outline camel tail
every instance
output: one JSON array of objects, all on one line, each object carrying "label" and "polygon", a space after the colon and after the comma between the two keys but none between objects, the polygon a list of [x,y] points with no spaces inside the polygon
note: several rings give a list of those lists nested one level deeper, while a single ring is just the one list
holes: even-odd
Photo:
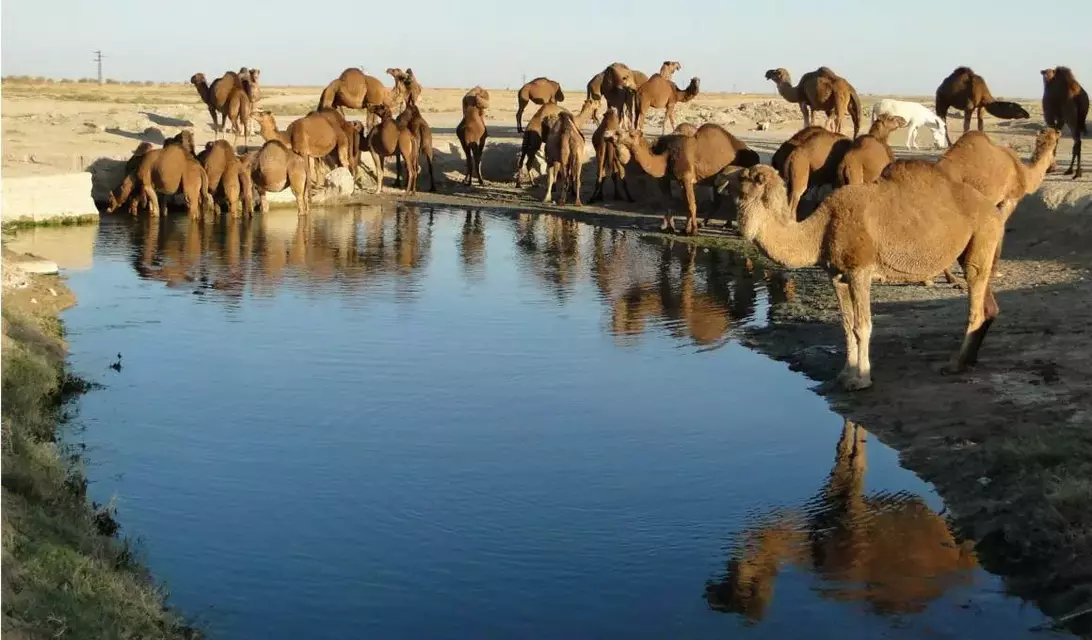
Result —
[{"label": "camel tail", "polygon": [[1001,101],[995,101],[984,104],[985,110],[992,116],[1003,119],[1025,119],[1030,117],[1029,113],[1021,106],[1015,102]]},{"label": "camel tail", "polygon": [[850,95],[849,114],[853,123],[854,133],[854,137],[857,137],[859,133],[862,116],[862,106],[858,95],[855,89],[850,86]]},{"label": "camel tail", "polygon": [[317,109],[332,108],[335,106],[336,95],[339,88],[340,82],[339,80],[334,80],[324,89],[320,95],[320,99],[318,104]]}]

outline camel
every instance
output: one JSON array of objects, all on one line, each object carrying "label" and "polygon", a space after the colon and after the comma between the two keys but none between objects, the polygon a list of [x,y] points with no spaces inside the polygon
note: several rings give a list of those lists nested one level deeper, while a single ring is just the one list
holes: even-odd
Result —
[{"label": "camel", "polygon": [[[537,155],[548,134],[550,126],[555,123],[559,115],[568,111],[556,103],[549,103],[541,106],[524,129],[520,154],[517,160],[515,182],[517,187],[522,186],[522,177],[525,169],[529,177],[532,164],[537,162]],[[589,99],[584,102],[579,113],[574,116],[579,127],[583,127],[586,122],[595,115],[597,103]]]},{"label": "camel", "polygon": [[291,149],[288,145],[277,139],[273,139],[265,142],[259,151],[248,153],[242,160],[244,174],[248,176],[259,195],[260,210],[263,214],[268,212],[267,192],[279,192],[290,186],[297,203],[298,215],[303,216],[308,215],[310,208],[309,196],[310,186],[308,171],[308,159]]},{"label": "camel", "polygon": [[236,155],[234,148],[224,140],[207,143],[205,149],[198,157],[207,175],[209,192],[214,197],[221,193],[227,203],[228,211],[233,218],[239,215],[240,197],[242,205],[242,212],[247,215],[253,212],[252,190],[253,186],[250,179],[243,170],[243,164]]},{"label": "camel", "polygon": [[908,134],[905,147],[909,149],[917,148],[916,141],[917,130],[923,125],[931,130],[936,147],[942,149],[947,147],[947,128],[945,122],[925,106],[919,103],[889,99],[881,99],[872,106],[872,119],[874,123],[882,115],[899,116],[907,121]]},{"label": "camel", "polygon": [[[111,213],[127,205],[131,215],[137,215],[140,206],[148,206],[142,190],[134,192],[134,187],[135,174],[145,154],[154,148],[150,142],[141,142],[136,148],[130,158],[125,165],[122,182],[109,194],[106,212]],[[126,180],[129,176],[133,176],[129,181],[128,194],[123,200],[121,196]]]},{"label": "camel", "polygon": [[259,123],[262,137],[267,141],[276,140],[286,144],[294,151],[307,159],[308,184],[315,185],[315,170],[313,166],[315,160],[319,160],[336,151],[339,165],[353,169],[356,163],[350,164],[350,143],[344,127],[337,124],[337,120],[325,109],[319,109],[291,123],[284,132],[278,132],[272,112],[262,110],[255,115]]},{"label": "camel", "polygon": [[581,197],[581,173],[584,160],[584,149],[585,141],[580,125],[570,113],[562,112],[558,117],[556,124],[550,127],[545,141],[547,170],[547,183],[543,203],[551,203],[554,182],[558,179],[560,192],[558,204],[564,205],[571,182],[576,206],[582,206]]},{"label": "camel", "polygon": [[223,117],[231,120],[234,137],[233,144],[237,145],[239,131],[241,125],[244,135],[244,147],[249,146],[250,122],[253,104],[248,90],[242,86],[232,88],[227,102],[222,113]]},{"label": "camel", "polygon": [[[333,127],[341,129],[344,133],[348,142],[347,149],[348,163],[347,167],[355,180],[358,171],[361,137],[360,132],[363,128],[363,124],[357,121],[349,121],[338,109],[322,109],[312,112],[325,118]],[[326,160],[336,164],[339,160],[338,150],[336,149],[326,156]]]},{"label": "camel", "polygon": [[[603,100],[602,86],[603,84],[604,72],[600,72],[590,79],[586,86],[586,100],[594,101],[597,105]],[[598,113],[593,113],[591,120],[594,124],[599,122]]]},{"label": "camel", "polygon": [[[412,69],[408,68],[404,71],[397,68],[389,68],[385,71],[395,80],[396,87],[401,87],[399,94],[404,98],[405,106],[416,105],[422,90],[421,84],[417,81]],[[392,103],[397,101],[392,99]]]},{"label": "camel", "polygon": [[260,70],[255,68],[248,69],[244,67],[240,69],[238,76],[243,81],[243,85],[252,104],[256,105],[260,98],[260,89],[259,84]]},{"label": "camel", "polygon": [[801,129],[778,147],[771,160],[771,165],[776,170],[783,175],[784,166],[786,161],[793,150],[800,146],[809,138],[815,135],[820,135],[825,130],[821,127],[813,125]]},{"label": "camel", "polygon": [[[1028,112],[1015,102],[999,101],[994,99],[983,78],[967,67],[958,67],[941,83],[936,92],[936,114],[945,124],[949,109],[953,108],[964,111],[964,133],[970,130],[972,112],[977,112],[978,132],[984,129],[983,110],[995,117],[1005,119],[1025,119],[1029,117]],[[946,140],[951,146],[951,138],[946,128]]]},{"label": "camel", "polygon": [[[696,200],[694,188],[699,184],[714,186],[714,178],[728,166],[750,167],[759,163],[759,155],[718,125],[711,123],[703,124],[694,136],[664,136],[658,140],[654,150],[638,129],[606,133],[605,137],[628,150],[632,157],[645,172],[654,178],[660,178],[662,190],[669,199],[671,180],[679,182],[686,200],[688,211],[687,234],[696,234],[698,229]],[[661,230],[675,230],[673,217],[669,211],[663,218]],[[716,203],[719,196],[714,190]]]},{"label": "camel", "polygon": [[635,114],[634,110],[633,97],[639,86],[638,78],[633,70],[624,64],[616,62],[607,67],[603,72],[601,87],[601,95],[606,101],[608,108],[613,107],[617,109],[623,121],[628,125],[635,124],[634,118]]},{"label": "camel", "polygon": [[173,142],[160,149],[152,149],[143,154],[135,172],[126,176],[115,202],[125,203],[134,189],[141,189],[152,216],[167,215],[166,203],[160,204],[160,193],[164,196],[183,192],[190,218],[199,218],[206,212],[212,212],[213,204],[208,188],[208,178],[202,166],[192,152],[192,134],[189,134],[187,147],[187,137],[182,135],[182,142]]},{"label": "camel", "polygon": [[619,198],[619,183],[627,201],[634,202],[625,180],[625,166],[630,159],[628,152],[613,144],[608,144],[605,137],[608,132],[615,132],[621,130],[621,120],[617,110],[610,107],[592,137],[597,163],[596,187],[589,201],[590,203],[603,199],[603,186],[608,174],[613,180],[615,199]]},{"label": "camel", "polygon": [[384,174],[384,161],[388,157],[400,154],[405,159],[407,172],[406,193],[416,192],[419,163],[418,156],[417,138],[408,128],[400,125],[392,116],[389,110],[384,104],[377,108],[376,113],[380,120],[368,135],[368,147],[376,172],[376,194],[382,193]]},{"label": "camel", "polygon": [[856,91],[849,82],[826,67],[819,67],[817,70],[804,74],[796,86],[792,85],[789,72],[783,68],[767,70],[765,78],[776,83],[779,94],[789,102],[799,104],[803,117],[805,127],[811,126],[814,113],[820,111],[827,115],[827,128],[841,134],[843,118],[848,114],[853,122],[854,138],[859,134],[862,110],[861,103]]},{"label": "camel", "polygon": [[544,77],[538,77],[524,84],[519,90],[517,96],[518,107],[516,112],[517,132],[521,134],[523,130],[522,121],[522,115],[528,103],[533,103],[539,105],[564,102],[564,94],[559,83]]},{"label": "camel", "polygon": [[488,90],[484,89],[479,84],[468,91],[464,96],[462,100],[462,107],[464,110],[469,106],[477,106],[483,110],[483,112],[489,108],[489,102],[490,98]]},{"label": "camel", "polygon": [[1088,135],[1087,122],[1089,107],[1089,95],[1076,79],[1071,69],[1066,66],[1042,70],[1044,85],[1043,110],[1048,125],[1060,131],[1064,125],[1069,127],[1074,141],[1070,164],[1064,175],[1072,174],[1074,180],[1082,176],[1081,156],[1082,135]]},{"label": "camel", "polygon": [[837,185],[860,184],[877,180],[886,166],[896,159],[888,143],[888,139],[891,133],[907,124],[905,119],[897,116],[879,115],[874,121],[868,133],[853,140],[843,157],[837,168]]},{"label": "camel", "polygon": [[959,543],[953,536],[944,517],[934,512],[920,497],[904,493],[866,493],[867,451],[867,431],[861,426],[845,420],[835,451],[834,463],[826,482],[813,498],[796,509],[782,509],[759,518],[756,526],[745,528],[734,545],[723,579],[706,584],[706,600],[714,610],[741,614],[754,623],[763,619],[774,592],[775,582],[782,567],[789,564],[812,571],[823,581],[813,588],[819,596],[843,603],[864,604],[877,615],[910,614],[921,612],[950,589],[971,583],[977,563],[971,542]]},{"label": "camel", "polygon": [[374,111],[382,104],[393,110],[391,93],[378,78],[364,74],[359,68],[346,68],[339,77],[328,84],[321,93],[316,109],[331,108],[346,108],[363,109],[367,111],[367,122],[369,129],[374,125],[376,117]]},{"label": "camel", "polygon": [[826,186],[835,187],[838,182],[838,169],[846,153],[852,146],[852,140],[840,134],[818,127],[813,126],[797,134],[798,144],[789,152],[779,173],[786,185],[792,211],[798,212],[803,194],[809,189]]},{"label": "camel", "polygon": [[784,182],[774,169],[765,166],[749,167],[734,177],[740,233],[775,261],[789,268],[821,266],[828,272],[840,306],[846,345],[846,363],[836,380],[848,391],[872,386],[869,352],[871,333],[870,289],[874,275],[890,280],[921,281],[940,272],[958,258],[968,279],[969,317],[963,343],[944,370],[958,373],[977,362],[978,352],[988,330],[999,310],[990,287],[990,273],[1004,225],[995,205],[970,186],[954,181],[931,163],[907,160],[892,177],[872,183],[846,186],[833,192],[810,216],[800,223],[789,205]]},{"label": "camel", "polygon": [[488,103],[488,98],[468,94],[464,99],[463,117],[455,130],[467,161],[467,174],[463,184],[470,185],[475,172],[480,186],[486,186],[481,173],[481,163],[483,151],[488,137],[488,129],[485,122],[484,111]]},{"label": "camel", "polygon": [[[665,108],[665,115],[662,131],[666,132],[669,121],[673,130],[675,126],[674,111],[677,103],[691,101],[698,95],[700,79],[696,77],[691,78],[690,82],[685,90],[680,90],[672,81],[661,74],[657,73],[639,87],[636,94],[636,126],[639,130],[643,128],[645,116],[649,108]],[[670,63],[677,66],[679,63]]]},{"label": "camel", "polygon": [[[237,74],[229,71],[209,85],[203,73],[197,73],[190,77],[190,81],[195,87],[202,100],[207,106],[213,125],[213,130],[218,133],[222,132],[229,117],[229,106],[233,99],[235,103],[232,120],[238,134],[237,118],[241,116],[243,99],[250,101],[245,89]],[[241,91],[241,97],[236,91]],[[218,113],[221,119],[218,123]]]},{"label": "camel", "polygon": [[[410,102],[395,121],[400,128],[408,129],[414,137],[419,154],[423,154],[427,161],[430,174],[430,192],[436,192],[433,164],[433,152],[431,127],[423,117],[414,102]],[[396,186],[401,186],[402,175],[401,164],[401,154],[396,154]]]}]

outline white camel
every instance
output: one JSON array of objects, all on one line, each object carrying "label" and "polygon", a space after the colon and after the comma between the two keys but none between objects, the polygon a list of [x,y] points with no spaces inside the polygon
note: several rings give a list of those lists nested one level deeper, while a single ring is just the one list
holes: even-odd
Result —
[{"label": "white camel", "polygon": [[946,123],[932,111],[923,105],[918,103],[888,99],[883,99],[873,105],[872,112],[872,122],[876,121],[880,115],[900,116],[907,121],[908,133],[906,144],[907,149],[917,149],[916,140],[917,128],[921,126],[928,126],[932,131],[934,142],[937,148],[947,148]]}]

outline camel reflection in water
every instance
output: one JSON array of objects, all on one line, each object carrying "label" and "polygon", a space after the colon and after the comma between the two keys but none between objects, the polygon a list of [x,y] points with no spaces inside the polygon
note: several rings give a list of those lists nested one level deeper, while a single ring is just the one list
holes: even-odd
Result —
[{"label": "camel reflection in water", "polygon": [[866,467],[866,429],[846,420],[837,446],[834,466],[823,489],[799,511],[776,511],[757,520],[736,539],[723,577],[706,585],[706,600],[713,610],[742,614],[750,623],[761,621],[774,596],[774,583],[782,567],[790,563],[815,573],[823,582],[816,590],[822,598],[864,603],[873,614],[888,615],[918,613],[950,588],[970,583],[977,563],[969,544],[957,544],[943,518],[932,511],[920,497],[906,493],[865,495],[864,486]]},{"label": "camel reflection in water", "polygon": [[480,278],[484,275],[485,253],[485,238],[483,217],[480,210],[473,211],[468,210],[465,215],[458,243],[459,255],[464,274],[468,277]]}]

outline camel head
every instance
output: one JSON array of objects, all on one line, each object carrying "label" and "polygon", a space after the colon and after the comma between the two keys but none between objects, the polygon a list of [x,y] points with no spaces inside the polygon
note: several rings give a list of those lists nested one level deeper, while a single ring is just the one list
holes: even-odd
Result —
[{"label": "camel head", "polygon": [[886,114],[881,114],[874,122],[869,133],[881,137],[885,137],[894,131],[907,125],[907,121],[903,117]]},{"label": "camel head", "polygon": [[946,123],[941,119],[937,118],[935,126],[931,126],[930,130],[932,133],[934,145],[939,149],[944,149],[948,147],[947,138]]},{"label": "camel head", "polygon": [[196,73],[190,77],[190,81],[193,85],[198,86],[202,85],[207,84],[206,78],[203,73]]},{"label": "camel head", "polygon": [[251,115],[252,119],[261,127],[269,126],[275,129],[276,127],[276,123],[271,111],[267,110],[259,110],[255,109]]},{"label": "camel head", "polygon": [[152,142],[143,141],[135,148],[132,155],[135,156],[143,155],[153,148]]},{"label": "camel head", "polygon": [[402,82],[406,75],[402,69],[398,68],[388,68],[385,72],[389,75],[397,82]]},{"label": "camel head", "polygon": [[690,98],[692,98],[698,94],[700,89],[700,78],[696,77],[692,77],[686,89],[685,90],[685,94]]},{"label": "camel head", "polygon": [[784,182],[773,167],[765,165],[757,165],[740,171],[729,179],[727,185],[735,195],[738,214],[738,223],[741,234],[748,240],[753,241],[760,235],[763,226],[769,221],[771,216],[781,216],[788,220],[793,215],[788,203],[787,194]]},{"label": "camel head", "polygon": [[1040,70],[1044,84],[1047,84],[1052,81],[1054,77],[1056,72],[1054,68],[1048,68]]},{"label": "camel head", "polygon": [[555,101],[560,103],[564,101],[565,97],[560,84],[559,84],[554,96]]},{"label": "camel head", "polygon": [[681,63],[677,61],[664,61],[661,66],[659,73],[663,76],[668,76],[681,69],[682,67]]},{"label": "camel head", "polygon": [[249,74],[251,82],[258,85],[260,73],[260,69],[253,68],[249,70]]},{"label": "camel head", "polygon": [[373,112],[380,120],[391,119],[393,110],[391,105],[386,102],[374,106]]},{"label": "camel head", "polygon": [[[1056,156],[1057,148],[1061,135],[1061,131],[1049,126],[1039,132],[1036,138],[1035,149],[1033,155],[1033,159],[1042,157],[1048,153],[1053,159]],[[1056,162],[1052,160],[1050,170],[1056,169]]]},{"label": "camel head", "polygon": [[790,83],[791,81],[789,73],[785,68],[778,68],[776,69],[771,69],[766,71],[765,78],[776,83]]},{"label": "camel head", "polygon": [[641,131],[634,129],[620,130],[622,129],[615,129],[604,133],[603,139],[612,143],[619,149],[631,149],[645,141]]}]

